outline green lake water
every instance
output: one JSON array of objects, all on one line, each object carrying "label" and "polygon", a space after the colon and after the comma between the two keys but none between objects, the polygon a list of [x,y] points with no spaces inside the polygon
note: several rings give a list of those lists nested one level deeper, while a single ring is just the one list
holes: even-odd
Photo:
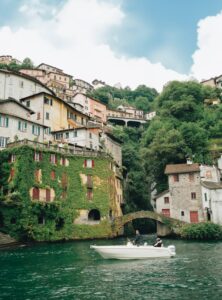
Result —
[{"label": "green lake water", "polygon": [[[40,244],[29,247],[0,251],[0,299],[41,299],[93,299],[104,299],[108,300],[125,299],[130,300],[139,299],[200,299],[222,299],[222,242],[211,243],[189,242],[177,240],[164,239],[164,245],[175,244],[177,254],[175,258],[163,259],[121,261],[113,260],[104,260],[90,248],[90,244],[125,244],[125,239],[117,239],[115,240],[101,240],[48,244]],[[147,236],[149,242],[154,241],[154,237]]]}]

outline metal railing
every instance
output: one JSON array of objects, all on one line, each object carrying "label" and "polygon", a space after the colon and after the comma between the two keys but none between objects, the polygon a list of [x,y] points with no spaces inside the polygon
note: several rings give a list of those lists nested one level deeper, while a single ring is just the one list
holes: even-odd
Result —
[{"label": "metal railing", "polygon": [[93,150],[89,150],[84,148],[80,149],[75,146],[63,146],[55,145],[48,143],[47,144],[35,141],[24,139],[25,140],[21,140],[14,142],[12,142],[7,144],[7,148],[11,148],[16,147],[27,145],[35,149],[41,150],[49,150],[60,153],[66,155],[80,156],[91,157],[100,157],[111,158],[111,157],[108,153],[100,151]]}]

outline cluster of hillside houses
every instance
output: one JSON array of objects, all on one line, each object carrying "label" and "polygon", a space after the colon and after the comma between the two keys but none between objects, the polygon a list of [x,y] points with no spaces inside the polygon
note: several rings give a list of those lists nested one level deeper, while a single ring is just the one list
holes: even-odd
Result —
[{"label": "cluster of hillside houses", "polygon": [[[119,106],[117,110],[111,110],[104,104],[88,95],[89,91],[106,85],[103,81],[95,80],[91,84],[79,79],[75,79],[70,75],[65,73],[60,69],[43,63],[33,69],[22,69],[16,72],[0,69],[0,150],[12,145],[21,140],[27,140],[45,144],[55,144],[59,147],[69,146],[78,149],[86,149],[92,151],[103,151],[109,153],[119,168],[122,163],[121,143],[113,137],[108,121],[124,120],[126,126],[129,122],[145,122],[155,117],[155,111],[147,114],[132,107]],[[222,159],[218,159],[218,166],[201,166],[188,161],[188,164],[167,165],[165,172],[169,180],[169,189],[154,197],[154,206],[156,211],[169,217],[192,223],[204,221],[211,221],[222,224]],[[221,85],[221,76],[202,83],[215,86]],[[10,56],[0,56],[0,63],[8,64],[14,61],[20,63]]]}]

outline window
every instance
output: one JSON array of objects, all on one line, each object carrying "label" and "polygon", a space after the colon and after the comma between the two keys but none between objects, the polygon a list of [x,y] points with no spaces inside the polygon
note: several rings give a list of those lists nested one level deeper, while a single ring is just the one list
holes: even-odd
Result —
[{"label": "window", "polygon": [[89,168],[93,168],[94,166],[94,160],[90,159],[86,159],[84,162],[84,167]]},{"label": "window", "polygon": [[59,140],[63,138],[63,133],[56,133],[55,138],[57,140]]},{"label": "window", "polygon": [[44,225],[45,223],[45,219],[43,215],[39,215],[38,218],[38,224]]},{"label": "window", "polygon": [[63,156],[60,160],[60,164],[64,166],[66,165],[66,158],[64,157]]},{"label": "window", "polygon": [[92,175],[87,175],[87,188],[91,188],[92,190],[93,186]]},{"label": "window", "polygon": [[191,198],[192,200],[196,199],[196,193],[195,192],[191,192]]},{"label": "window", "polygon": [[67,132],[65,134],[67,140],[69,137],[69,132]]},{"label": "window", "polygon": [[87,198],[88,200],[92,200],[93,196],[93,192],[92,188],[87,188]]},{"label": "window", "polygon": [[26,132],[27,130],[27,122],[22,121],[18,121],[18,130],[22,132]]},{"label": "window", "polygon": [[162,209],[162,214],[167,217],[170,217],[170,209]]},{"label": "window", "polygon": [[39,200],[39,194],[40,196],[39,189],[40,188],[35,187],[34,186],[32,193],[32,199],[35,200]]},{"label": "window", "polygon": [[37,162],[42,160],[42,153],[40,152],[35,152],[34,155],[34,160],[37,161]]},{"label": "window", "polygon": [[30,101],[26,101],[26,106],[29,107],[30,107]]},{"label": "window", "polygon": [[185,215],[184,211],[181,211],[181,216],[184,216]]},{"label": "window", "polygon": [[169,204],[169,197],[164,197],[164,202],[165,204]]},{"label": "window", "polygon": [[51,200],[51,190],[50,189],[46,189],[46,202],[50,202]]},{"label": "window", "polygon": [[206,202],[207,200],[207,193],[204,193],[204,196]]},{"label": "window", "polygon": [[77,137],[77,132],[76,129],[73,133],[73,137]]},{"label": "window", "polygon": [[9,120],[7,116],[0,115],[0,127],[6,127],[7,128],[9,124]]},{"label": "window", "polygon": [[50,161],[52,164],[56,164],[57,163],[57,159],[55,154],[51,154],[50,157]]},{"label": "window", "polygon": [[32,125],[32,133],[37,136],[41,135],[40,134],[40,126],[34,125]]},{"label": "window", "polygon": [[9,138],[3,137],[0,136],[0,148],[5,148],[7,144],[7,139]]},{"label": "window", "polygon": [[57,179],[56,178],[56,174],[54,170],[52,170],[50,174],[50,178],[53,180]]},{"label": "window", "polygon": [[16,155],[12,154],[11,153],[10,162],[12,163],[16,161]]},{"label": "window", "polygon": [[66,172],[62,173],[62,178],[61,182],[63,190],[66,191],[68,187],[68,177],[66,173],[64,173]]},{"label": "window", "polygon": [[189,180],[190,182],[194,182],[194,174],[193,173],[189,173]]},{"label": "window", "polygon": [[173,177],[174,182],[179,182],[179,175],[178,174],[174,174]]},{"label": "window", "polygon": [[34,172],[35,177],[35,181],[38,183],[40,183],[41,179],[41,170],[37,169],[39,170],[35,170],[35,174]]},{"label": "window", "polygon": [[52,107],[52,99],[50,99],[46,97],[44,97],[44,104],[51,105]]},{"label": "window", "polygon": [[45,134],[50,135],[51,133],[51,128],[49,127],[47,128],[45,128],[44,131]]},{"label": "window", "polygon": [[49,120],[49,114],[50,113],[46,112],[46,120]]}]

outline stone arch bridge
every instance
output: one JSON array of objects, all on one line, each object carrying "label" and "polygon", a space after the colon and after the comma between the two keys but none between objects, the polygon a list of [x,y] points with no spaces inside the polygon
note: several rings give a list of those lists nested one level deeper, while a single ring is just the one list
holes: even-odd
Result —
[{"label": "stone arch bridge", "polygon": [[145,219],[143,218],[151,219],[157,221],[157,234],[160,236],[165,236],[171,234],[176,231],[176,229],[180,227],[185,222],[165,216],[152,211],[138,211],[136,212],[130,213],[114,219],[113,221],[112,228],[113,232],[115,235],[119,235],[123,230],[124,225],[136,219]]}]

